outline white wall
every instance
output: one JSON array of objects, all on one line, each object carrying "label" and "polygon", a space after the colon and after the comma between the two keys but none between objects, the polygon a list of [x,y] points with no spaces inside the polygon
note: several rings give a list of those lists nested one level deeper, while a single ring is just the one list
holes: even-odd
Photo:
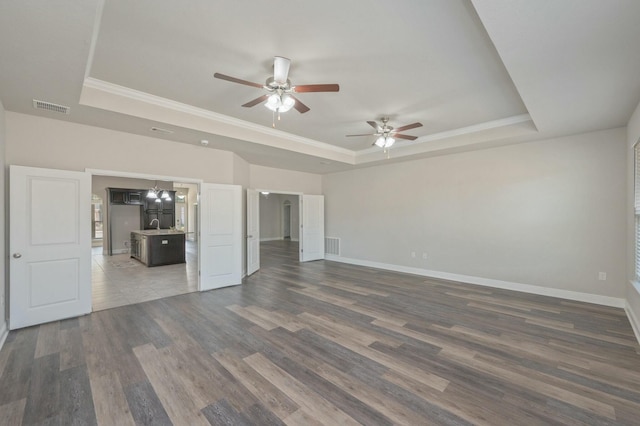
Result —
[{"label": "white wall", "polygon": [[[416,269],[421,271],[442,273],[623,299],[625,292],[625,251],[626,227],[623,220],[626,202],[625,147],[625,129],[617,129],[374,167],[327,175],[323,179],[326,210],[326,235],[341,238],[342,257]],[[607,273],[607,281],[598,281],[599,271]]]},{"label": "white wall", "polygon": [[233,183],[233,153],[195,145],[179,144],[161,139],[137,135],[57,120],[43,118],[11,112],[6,112],[6,134],[7,146],[6,157],[8,164],[83,171],[87,168],[166,176],[202,179],[206,182],[228,184]]},{"label": "white wall", "polygon": [[264,167],[265,166],[250,165],[250,188],[257,189],[269,190],[273,192],[299,192],[311,195],[322,195],[322,176],[316,174]]},{"label": "white wall", "polygon": [[7,323],[7,311],[6,300],[8,300],[8,278],[6,275],[8,271],[5,266],[6,257],[5,254],[9,244],[6,231],[8,228],[6,220],[6,209],[8,206],[5,196],[9,191],[5,191],[5,176],[8,171],[5,160],[5,149],[6,145],[5,138],[5,111],[2,103],[0,100],[0,165],[2,163],[3,171],[0,175],[0,200],[2,200],[2,206],[0,209],[0,241],[3,241],[0,245],[0,274],[0,348],[1,348],[8,334]]},{"label": "white wall", "polygon": [[636,337],[640,342],[640,284],[636,282],[635,271],[635,227],[634,204],[634,146],[640,139],[640,103],[628,122],[627,131],[627,169],[628,185],[627,198],[628,200],[627,207],[627,279],[626,285],[627,313],[636,333]]},{"label": "white wall", "polygon": [[274,194],[270,194],[266,196],[260,193],[259,198],[260,241],[278,240],[283,238],[282,237],[280,203],[280,199],[278,195]]}]

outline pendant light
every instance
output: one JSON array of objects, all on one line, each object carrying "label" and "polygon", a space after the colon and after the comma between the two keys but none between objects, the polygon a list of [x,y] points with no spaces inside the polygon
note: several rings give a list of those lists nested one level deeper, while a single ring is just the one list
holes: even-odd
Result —
[{"label": "pendant light", "polygon": [[171,199],[170,194],[168,190],[162,190],[158,188],[157,181],[156,181],[154,187],[148,190],[146,198],[151,199],[155,199],[156,202],[161,202],[162,200],[171,201]]}]

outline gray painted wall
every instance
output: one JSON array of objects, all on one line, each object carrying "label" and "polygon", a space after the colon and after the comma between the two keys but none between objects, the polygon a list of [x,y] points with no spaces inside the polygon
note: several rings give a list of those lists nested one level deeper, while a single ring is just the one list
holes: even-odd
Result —
[{"label": "gray painted wall", "polygon": [[[326,235],[341,238],[342,257],[442,272],[620,298],[625,296],[626,225],[624,220],[626,204],[626,131],[621,128],[604,131],[367,168],[324,176]],[[607,281],[598,281],[598,272],[607,272]]]}]

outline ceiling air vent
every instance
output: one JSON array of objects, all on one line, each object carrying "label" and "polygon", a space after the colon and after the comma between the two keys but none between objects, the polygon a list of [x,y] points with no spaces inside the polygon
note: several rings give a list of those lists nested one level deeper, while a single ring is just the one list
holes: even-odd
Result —
[{"label": "ceiling air vent", "polygon": [[33,104],[34,108],[44,110],[56,112],[69,115],[70,111],[70,107],[56,104],[39,100],[33,99]]}]

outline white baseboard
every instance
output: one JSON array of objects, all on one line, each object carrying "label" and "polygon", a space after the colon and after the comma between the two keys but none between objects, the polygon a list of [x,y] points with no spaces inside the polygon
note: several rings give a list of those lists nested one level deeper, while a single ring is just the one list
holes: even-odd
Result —
[{"label": "white baseboard", "polygon": [[7,323],[5,320],[2,325],[0,327],[0,350],[1,350],[5,342],[8,335],[9,331],[7,327]]},{"label": "white baseboard", "polygon": [[272,237],[270,238],[262,238],[261,237],[260,242],[273,241],[279,241],[284,239],[281,237]]},{"label": "white baseboard", "polygon": [[[627,301],[625,308],[626,313],[635,335],[636,339],[640,344],[640,319],[639,321],[640,312],[636,313],[633,308]],[[637,281],[633,280],[628,284],[632,287],[632,291],[636,291],[640,296],[640,285]]]},{"label": "white baseboard", "polygon": [[112,254],[125,254],[129,253],[129,249],[125,249],[127,248],[123,249],[114,249],[112,250]]},{"label": "white baseboard", "polygon": [[526,293],[535,294],[614,307],[623,308],[627,307],[625,298],[618,298],[593,294],[538,286],[479,277],[456,274],[391,264],[349,258],[333,255],[326,255],[324,259],[333,261],[388,270],[440,279],[460,282],[496,288],[518,291]]},{"label": "white baseboard", "polygon": [[633,330],[637,341],[640,343],[640,322],[634,312],[630,305],[627,303],[625,307],[625,311],[626,313]]}]

